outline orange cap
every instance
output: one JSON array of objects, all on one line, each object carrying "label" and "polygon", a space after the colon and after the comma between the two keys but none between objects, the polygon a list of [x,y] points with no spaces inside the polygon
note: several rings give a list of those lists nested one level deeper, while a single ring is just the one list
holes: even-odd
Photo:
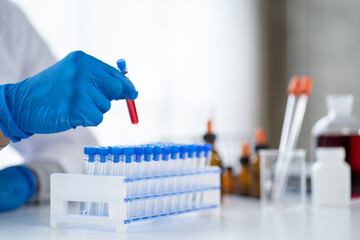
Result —
[{"label": "orange cap", "polygon": [[301,94],[305,94],[309,96],[308,97],[311,95],[312,91],[313,81],[311,77],[309,76],[304,76],[302,77],[301,86]]},{"label": "orange cap", "polygon": [[250,143],[248,142],[244,142],[242,145],[242,157],[249,157],[250,153]]},{"label": "orange cap", "polygon": [[259,145],[265,145],[266,143],[266,133],[264,128],[260,128],[256,129],[255,135],[256,139],[256,144]]},{"label": "orange cap", "polygon": [[295,75],[295,76],[292,77],[288,86],[287,93],[288,95],[293,94],[297,97],[299,97],[301,94],[301,79],[300,77]]},{"label": "orange cap", "polygon": [[212,134],[212,121],[210,120],[208,120],[207,125],[207,134]]}]

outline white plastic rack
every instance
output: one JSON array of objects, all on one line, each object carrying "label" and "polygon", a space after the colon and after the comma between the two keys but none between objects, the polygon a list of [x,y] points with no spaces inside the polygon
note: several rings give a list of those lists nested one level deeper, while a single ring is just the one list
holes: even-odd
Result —
[{"label": "white plastic rack", "polygon": [[[82,174],[52,174],[51,179],[51,227],[58,227],[60,223],[74,223],[96,225],[106,225],[115,226],[118,232],[125,232],[128,225],[146,220],[202,210],[211,210],[218,213],[220,202],[220,176],[221,170],[217,167],[203,166],[187,164],[193,167],[179,167],[161,174],[126,175],[127,171],[120,171],[120,175],[94,175]],[[72,214],[68,206],[68,202],[80,202],[80,210]],[[188,154],[184,160],[189,161],[196,161],[205,156]],[[97,159],[100,166],[94,167],[101,170],[101,159]],[[108,166],[113,167],[113,163],[110,159]],[[89,156],[85,156],[85,161],[89,161]]]}]

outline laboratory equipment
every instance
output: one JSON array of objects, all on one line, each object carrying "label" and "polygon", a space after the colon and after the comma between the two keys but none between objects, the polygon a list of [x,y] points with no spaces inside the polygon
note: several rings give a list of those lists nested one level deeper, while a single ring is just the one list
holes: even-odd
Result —
[{"label": "laboratory equipment", "polygon": [[293,76],[290,82],[287,90],[288,98],[285,112],[283,124],[280,141],[279,148],[279,157],[278,155],[279,161],[278,160],[277,163],[275,173],[278,177],[280,174],[281,170],[283,166],[283,159],[287,149],[286,149],[288,141],[288,139],[290,131],[291,124],[293,120],[294,112],[296,105],[296,103],[298,99],[301,94],[301,78],[298,76]]},{"label": "laboratory equipment", "polygon": [[223,172],[222,177],[222,193],[225,194],[233,194],[234,192],[234,178],[232,170],[232,167],[226,167]]},{"label": "laboratory equipment", "polygon": [[255,134],[255,150],[253,154],[250,158],[249,168],[251,177],[250,186],[249,191],[251,196],[258,198],[260,198],[260,162],[261,158],[259,154],[259,150],[268,148],[267,147],[267,140],[266,133],[265,129],[260,127],[261,128],[256,129]]},{"label": "laboratory equipment", "polygon": [[[128,224],[161,217],[203,210],[212,210],[217,212],[220,202],[220,179],[221,169],[217,167],[204,166],[204,148],[201,144],[200,159],[196,156],[196,145],[160,144],[148,144],[137,146],[105,147],[85,147],[84,151],[85,155],[84,161],[91,162],[95,155],[95,169],[90,176],[88,163],[84,164],[84,174],[52,174],[51,179],[51,226],[56,227],[61,223],[79,223],[101,225],[112,225],[117,227],[117,231],[125,231]],[[69,201],[81,202],[80,212],[76,214],[69,214],[67,207]],[[107,170],[106,175],[102,174],[102,161],[106,148],[108,151],[106,156]],[[123,163],[122,172],[117,171],[119,164]],[[189,158],[191,165],[187,166]],[[172,161],[174,166],[168,164]]]},{"label": "laboratory equipment", "polygon": [[273,191],[276,166],[276,162],[278,161],[278,157],[279,151],[276,149],[263,149],[259,151],[260,159],[261,191],[261,205],[264,210],[281,210],[292,211],[304,209],[306,202],[306,164],[305,166],[306,158],[306,151],[301,149],[294,150],[289,154],[290,158],[288,169],[289,173],[289,176],[284,184],[284,191],[280,198],[275,196]]},{"label": "laboratory equipment", "polygon": [[[310,97],[312,89],[312,79],[308,76],[304,76],[306,77],[302,77],[300,85],[300,95],[296,103],[295,109],[293,115],[292,122],[290,123],[290,127],[288,135],[288,139],[283,141],[287,144],[284,148],[286,152],[279,153],[275,174],[275,180],[273,188],[274,193],[274,197],[280,198],[283,193],[287,180],[288,174],[288,167],[292,158],[291,158],[290,154],[295,147],[296,147],[303,119],[305,112],[308,99]],[[283,149],[280,150],[283,151]]]},{"label": "laboratory equipment", "polygon": [[[139,122],[136,107],[135,102],[134,100],[126,99],[126,101],[130,117],[132,124],[136,124]],[[129,78],[127,67],[126,63],[124,59],[121,59],[117,61],[117,64],[118,68],[122,74]]]},{"label": "laboratory equipment", "polygon": [[360,197],[360,119],[352,114],[354,97],[349,94],[332,94],[326,96],[326,102],[328,110],[328,114],[324,117],[317,121],[312,130],[312,153],[311,157],[314,162],[315,158],[315,149],[318,147],[344,147],[346,153],[345,155],[345,159],[349,164],[351,168],[351,192],[353,197]]},{"label": "laboratory equipment", "polygon": [[316,149],[317,161],[313,163],[311,171],[312,195],[312,200],[313,206],[317,207],[322,206],[333,207],[350,206],[351,190],[350,166],[345,161],[345,149],[337,147],[320,147]]},{"label": "laboratory equipment", "polygon": [[250,146],[249,142],[244,142],[242,146],[242,157],[241,155],[240,162],[241,168],[236,180],[237,182],[237,191],[239,194],[244,196],[249,195],[249,189],[250,185],[251,177],[249,169]]},{"label": "laboratory equipment", "polygon": [[207,123],[207,132],[203,137],[204,141],[207,143],[212,144],[212,147],[210,159],[210,165],[213,166],[218,166],[221,168],[223,168],[222,163],[222,159],[215,147],[216,135],[213,133],[212,128],[212,122],[210,119]]}]

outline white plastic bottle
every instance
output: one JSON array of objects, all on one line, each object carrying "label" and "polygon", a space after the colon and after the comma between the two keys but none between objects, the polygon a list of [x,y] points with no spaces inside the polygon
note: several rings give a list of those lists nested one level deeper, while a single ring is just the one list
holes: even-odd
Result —
[{"label": "white plastic bottle", "polygon": [[351,194],[350,166],[345,161],[345,152],[344,148],[338,147],[320,147],[316,149],[316,162],[312,166],[311,172],[312,178],[312,200],[313,206],[327,206],[334,207],[349,206]]}]

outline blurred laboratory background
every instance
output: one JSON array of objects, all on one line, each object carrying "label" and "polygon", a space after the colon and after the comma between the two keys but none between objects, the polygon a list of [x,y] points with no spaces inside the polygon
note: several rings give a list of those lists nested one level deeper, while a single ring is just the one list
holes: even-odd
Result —
[{"label": "blurred laboratory background", "polygon": [[[360,34],[360,2],[353,0],[338,1],[334,0],[281,0],[274,2],[262,0],[187,0],[181,1],[149,0],[106,0],[102,1],[90,0],[13,0],[25,13],[30,21],[48,44],[58,60],[73,50],[82,50],[115,67],[118,58],[126,59],[131,79],[140,93],[136,102],[140,122],[137,126],[130,123],[125,101],[113,102],[111,110],[105,114],[103,122],[97,127],[91,129],[101,145],[136,144],[152,141],[179,139],[194,140],[205,134],[207,121],[212,119],[212,130],[218,134],[220,140],[235,142],[234,158],[222,157],[226,166],[239,161],[242,140],[253,141],[254,130],[261,125],[266,130],[268,145],[277,149],[279,143],[287,96],[286,89],[290,79],[294,74],[312,76],[314,83],[313,94],[309,102],[300,136],[299,147],[309,149],[311,128],[318,119],[327,113],[325,96],[330,93],[349,93],[354,95],[354,113],[359,114],[360,98],[360,54],[359,50]],[[12,150],[6,149],[3,154]]]}]

